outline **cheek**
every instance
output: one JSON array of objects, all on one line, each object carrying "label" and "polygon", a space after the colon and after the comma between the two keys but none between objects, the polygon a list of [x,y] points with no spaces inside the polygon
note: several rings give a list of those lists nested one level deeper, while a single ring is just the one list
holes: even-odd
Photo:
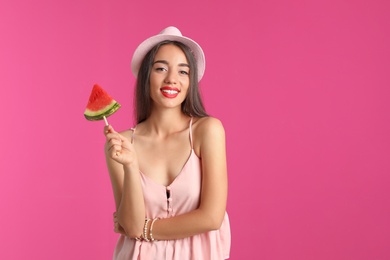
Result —
[{"label": "cheek", "polygon": [[187,97],[188,93],[190,89],[189,90],[189,86],[185,86],[187,87],[183,87],[182,90],[182,91],[184,95],[184,97]]},{"label": "cheek", "polygon": [[190,79],[188,77],[186,78],[181,79],[181,82],[182,88],[188,90],[189,88],[190,83]]},{"label": "cheek", "polygon": [[160,85],[158,78],[156,76],[152,76],[151,74],[149,81],[150,81],[150,87],[153,88],[157,86],[159,86],[159,83]]}]

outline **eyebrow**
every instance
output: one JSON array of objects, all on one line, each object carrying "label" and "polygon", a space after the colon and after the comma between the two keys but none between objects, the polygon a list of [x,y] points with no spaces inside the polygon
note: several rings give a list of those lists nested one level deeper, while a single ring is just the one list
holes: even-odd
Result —
[{"label": "eyebrow", "polygon": [[[154,62],[153,61],[153,65],[157,63],[162,63],[168,65],[170,64],[165,60],[158,60]],[[178,66],[185,67],[191,68],[190,67],[188,64],[184,63],[179,63]]]}]

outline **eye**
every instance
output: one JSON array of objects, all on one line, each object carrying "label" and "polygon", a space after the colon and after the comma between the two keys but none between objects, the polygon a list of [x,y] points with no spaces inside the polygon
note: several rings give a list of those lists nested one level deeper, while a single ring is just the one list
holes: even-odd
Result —
[{"label": "eye", "polygon": [[156,67],[155,70],[158,71],[167,71],[167,69],[163,67]]},{"label": "eye", "polygon": [[186,70],[181,70],[179,73],[183,75],[189,75],[189,72],[185,71]]}]

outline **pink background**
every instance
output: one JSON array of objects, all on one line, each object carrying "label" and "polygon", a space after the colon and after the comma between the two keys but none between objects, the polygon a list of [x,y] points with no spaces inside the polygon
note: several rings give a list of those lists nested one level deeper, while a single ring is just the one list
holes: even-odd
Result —
[{"label": "pink background", "polygon": [[121,110],[108,119],[118,130],[132,127],[132,98],[134,79],[130,71],[131,54],[141,41],[169,25],[176,25],[185,34],[195,39],[203,46],[207,59],[206,74],[201,83],[208,112],[222,120],[226,128],[230,185],[228,205],[232,229],[231,259],[265,259],[274,260],[297,259],[372,259],[381,260],[390,259],[390,196],[389,192],[390,154],[390,52],[390,6],[388,1],[350,0],[311,1],[307,0],[228,1],[218,0],[181,1],[41,0],[37,1],[16,0],[0,2],[0,82],[1,94],[0,161],[0,259],[111,259],[117,235],[113,233],[112,216],[114,204],[103,153],[103,122],[89,122],[84,119],[83,114],[92,85],[97,82],[122,104]]}]

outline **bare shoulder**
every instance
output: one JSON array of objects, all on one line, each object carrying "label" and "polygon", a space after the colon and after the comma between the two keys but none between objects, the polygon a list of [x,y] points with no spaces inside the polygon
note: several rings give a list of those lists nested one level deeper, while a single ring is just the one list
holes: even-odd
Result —
[{"label": "bare shoulder", "polygon": [[195,132],[199,132],[203,134],[209,133],[210,131],[216,133],[222,133],[224,132],[224,128],[222,122],[218,119],[214,117],[204,117],[196,120],[196,121],[194,124],[194,130]]},{"label": "bare shoulder", "polygon": [[193,125],[194,149],[200,152],[201,148],[205,146],[221,143],[225,143],[225,131],[222,123],[219,119],[212,117],[204,117],[196,120]]}]

